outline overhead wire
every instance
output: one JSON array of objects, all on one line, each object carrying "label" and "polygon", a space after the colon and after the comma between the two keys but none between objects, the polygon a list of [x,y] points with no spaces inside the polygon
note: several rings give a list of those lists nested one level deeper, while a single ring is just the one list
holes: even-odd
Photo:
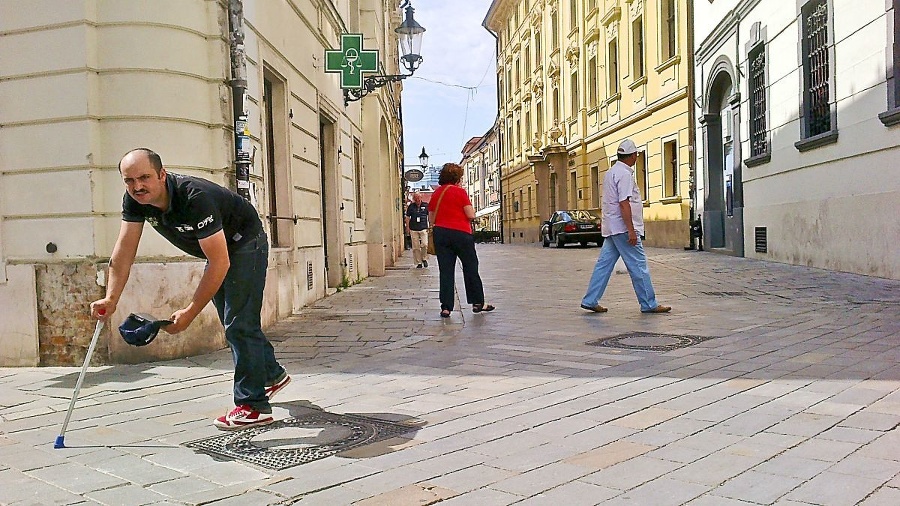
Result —
[{"label": "overhead wire", "polygon": [[486,77],[494,63],[492,54],[491,58],[479,82],[476,86],[468,86],[460,84],[447,82],[435,79],[431,79],[420,76],[409,76],[413,79],[416,79],[444,86],[465,89],[467,92],[467,97],[462,130],[461,140],[460,144],[464,145],[466,141],[466,131],[470,104],[473,102],[479,88],[490,86],[492,84],[483,84]]},{"label": "overhead wire", "polygon": [[431,79],[419,76],[411,76],[413,79],[417,79],[444,86],[459,88],[467,90],[467,97],[463,123],[461,144],[463,144],[467,141],[466,137],[466,132],[469,109],[471,103],[473,102],[478,89],[482,87],[485,79],[493,64],[493,54],[479,82],[476,86],[468,86],[460,84],[446,82],[434,79]]}]

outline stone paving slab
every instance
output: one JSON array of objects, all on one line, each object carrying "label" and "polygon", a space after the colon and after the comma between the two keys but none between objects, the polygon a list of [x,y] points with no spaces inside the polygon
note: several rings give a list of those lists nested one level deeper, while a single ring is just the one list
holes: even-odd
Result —
[{"label": "stone paving slab", "polygon": [[[615,273],[603,301],[610,313],[590,314],[577,307],[599,249],[493,245],[477,246],[487,298],[498,310],[475,315],[460,299],[450,319],[439,318],[437,267],[414,269],[406,257],[381,278],[370,278],[317,302],[266,330],[294,380],[273,404],[274,416],[282,418],[318,409],[414,424],[409,434],[280,471],[203,454],[183,444],[218,434],[210,421],[229,408],[232,368],[228,351],[161,363],[90,367],[62,449],[52,449],[80,369],[76,368],[0,368],[0,504],[319,504],[580,505],[584,504],[729,505],[900,504],[900,282],[693,251],[648,249],[652,276],[660,302],[675,307],[670,315],[641,315],[626,273]],[[663,352],[590,346],[588,342],[632,332],[710,338],[695,345]],[[325,444],[329,431],[309,429],[302,436],[273,433],[266,445]]]}]

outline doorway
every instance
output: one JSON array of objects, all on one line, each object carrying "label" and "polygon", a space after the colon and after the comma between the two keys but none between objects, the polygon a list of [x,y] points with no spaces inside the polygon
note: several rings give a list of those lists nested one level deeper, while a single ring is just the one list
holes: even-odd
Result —
[{"label": "doorway", "polygon": [[320,156],[320,187],[322,243],[325,265],[327,288],[335,288],[341,285],[343,275],[343,258],[340,222],[341,218],[339,175],[337,159],[335,123],[328,117],[320,116],[319,144]]},{"label": "doorway", "polygon": [[703,120],[705,157],[704,178],[705,182],[703,220],[703,242],[706,249],[736,256],[744,256],[742,186],[740,164],[739,104],[734,99],[733,81],[730,72],[721,68],[714,76],[707,94],[707,105]]}]

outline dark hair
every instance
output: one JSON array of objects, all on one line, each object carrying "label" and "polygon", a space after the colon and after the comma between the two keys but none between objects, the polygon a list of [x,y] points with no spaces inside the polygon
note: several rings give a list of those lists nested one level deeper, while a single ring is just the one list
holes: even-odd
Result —
[{"label": "dark hair", "polygon": [[635,153],[625,154],[617,153],[617,157],[618,161],[623,161],[629,157],[638,153],[636,151]]},{"label": "dark hair", "polygon": [[439,185],[452,184],[457,184],[462,178],[464,171],[462,167],[456,163],[448,162],[443,165],[439,177]]},{"label": "dark hair", "polygon": [[[150,149],[141,147],[133,149],[126,153],[122,158],[123,159],[131,153],[139,151],[144,152],[149,160],[151,165],[154,169],[157,175],[159,175],[163,167],[162,163],[161,158],[157,153]],[[119,172],[121,173],[121,159],[118,165]]]}]

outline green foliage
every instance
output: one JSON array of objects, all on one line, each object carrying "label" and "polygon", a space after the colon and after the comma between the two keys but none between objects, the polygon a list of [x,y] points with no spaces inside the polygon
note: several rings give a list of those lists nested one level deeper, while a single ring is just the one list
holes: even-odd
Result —
[{"label": "green foliage", "polygon": [[362,281],[362,279],[359,275],[355,281],[350,279],[346,270],[343,271],[341,283],[338,285],[337,290],[339,292],[350,287],[351,286],[358,283]]}]

